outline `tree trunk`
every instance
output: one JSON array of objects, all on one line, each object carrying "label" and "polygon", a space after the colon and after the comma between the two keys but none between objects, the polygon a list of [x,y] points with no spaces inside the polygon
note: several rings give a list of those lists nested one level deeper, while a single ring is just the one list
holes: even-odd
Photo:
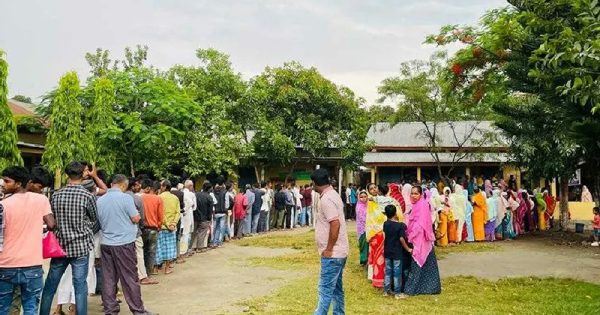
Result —
[{"label": "tree trunk", "polygon": [[256,179],[256,183],[260,183],[261,181],[259,169],[259,165],[257,163],[254,167],[255,175]]},{"label": "tree trunk", "polygon": [[131,177],[135,177],[135,172],[133,158],[132,160],[131,156],[129,157],[130,171]]},{"label": "tree trunk", "polygon": [[560,229],[563,231],[568,231],[569,223],[568,193],[569,191],[568,181],[567,177],[563,176],[560,180],[560,200],[559,204],[560,218]]}]

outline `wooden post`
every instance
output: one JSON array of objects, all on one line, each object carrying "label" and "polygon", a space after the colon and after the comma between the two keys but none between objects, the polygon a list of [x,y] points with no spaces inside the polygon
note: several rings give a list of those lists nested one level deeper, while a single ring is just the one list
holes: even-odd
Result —
[{"label": "wooden post", "polygon": [[57,169],[55,172],[55,178],[54,185],[54,189],[57,190],[61,187],[61,171]]},{"label": "wooden post", "polygon": [[466,167],[465,170],[465,175],[470,176],[471,174],[471,172],[470,167]]},{"label": "wooden post", "polygon": [[555,178],[551,181],[551,185],[550,189],[551,188],[550,192],[553,197],[556,197],[557,195],[557,189],[556,178]]},{"label": "wooden post", "polygon": [[419,167],[417,167],[417,180],[420,184],[421,180],[421,168]]}]

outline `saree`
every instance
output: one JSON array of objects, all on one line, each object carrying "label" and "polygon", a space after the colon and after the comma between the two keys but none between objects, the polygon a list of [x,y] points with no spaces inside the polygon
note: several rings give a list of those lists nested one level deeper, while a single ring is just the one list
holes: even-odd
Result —
[{"label": "saree", "polygon": [[556,199],[547,192],[545,192],[544,197],[546,204],[547,207],[546,212],[546,220],[551,228],[553,227],[553,222],[554,214],[556,207],[556,203],[557,205]]},{"label": "saree", "polygon": [[540,231],[544,231],[547,229],[546,226],[546,212],[547,206],[545,201],[541,193],[537,192],[535,197],[537,201],[538,207],[537,206],[538,222],[538,227]]},{"label": "saree", "polygon": [[385,215],[380,211],[380,207],[377,201],[378,196],[369,196],[370,199],[367,204],[367,209],[365,229],[366,239],[369,243],[368,252],[368,278],[373,281],[373,285],[379,285],[379,281],[383,287],[383,281],[384,271],[382,267],[376,264],[381,261],[384,265],[383,248],[383,224],[387,219]]},{"label": "saree", "polygon": [[484,226],[486,221],[487,213],[487,202],[482,192],[478,192],[473,195],[473,205],[474,209],[472,217],[473,226],[474,234],[475,241],[485,241],[485,231]]},{"label": "saree", "polygon": [[448,235],[448,216],[444,211],[440,211],[439,216],[439,222],[437,230],[437,237],[436,235],[437,240],[436,242],[437,246],[443,247],[447,246],[449,242]]},{"label": "saree", "polygon": [[495,233],[497,214],[497,209],[498,199],[501,192],[497,190],[493,190],[491,197],[486,200],[487,206],[487,216],[488,220],[485,225],[484,229],[487,242],[488,241],[495,241]]},{"label": "saree", "polygon": [[368,261],[369,265],[372,269],[372,286],[378,288],[382,288],[384,284],[385,269],[384,248],[384,234],[382,230],[369,240]]},{"label": "saree", "polygon": [[359,201],[356,206],[356,225],[357,235],[359,236],[358,240],[359,252],[359,263],[362,265],[366,264],[368,259],[368,248],[369,248],[365,230],[366,226],[367,207],[367,203]]}]

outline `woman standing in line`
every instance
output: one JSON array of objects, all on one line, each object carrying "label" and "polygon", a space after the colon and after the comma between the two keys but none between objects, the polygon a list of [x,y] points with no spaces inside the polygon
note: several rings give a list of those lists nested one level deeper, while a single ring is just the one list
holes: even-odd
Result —
[{"label": "woman standing in line", "polygon": [[356,226],[358,238],[359,252],[359,261],[362,266],[366,265],[368,260],[368,250],[369,246],[367,241],[365,229],[366,227],[367,207],[368,199],[368,195],[366,191],[360,191],[358,195],[358,201],[356,205]]}]

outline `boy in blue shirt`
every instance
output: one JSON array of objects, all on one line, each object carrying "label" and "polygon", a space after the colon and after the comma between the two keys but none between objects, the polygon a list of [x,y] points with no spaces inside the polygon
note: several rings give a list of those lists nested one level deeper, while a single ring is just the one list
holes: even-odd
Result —
[{"label": "boy in blue shirt", "polygon": [[384,297],[392,293],[395,295],[396,299],[403,299],[405,296],[402,292],[403,283],[406,279],[406,269],[407,271],[410,263],[410,256],[412,251],[407,240],[406,233],[407,226],[398,220],[397,209],[395,205],[387,205],[385,208],[385,213],[388,219],[383,226],[383,230],[385,235],[384,248],[385,267],[384,288]]}]

